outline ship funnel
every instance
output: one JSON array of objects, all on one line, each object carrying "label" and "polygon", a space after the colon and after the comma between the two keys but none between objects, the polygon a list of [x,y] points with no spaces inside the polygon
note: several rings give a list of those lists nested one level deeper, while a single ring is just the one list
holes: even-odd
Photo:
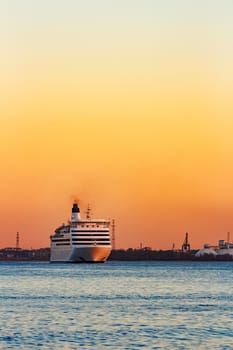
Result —
[{"label": "ship funnel", "polygon": [[79,221],[80,219],[80,210],[77,203],[74,203],[72,209],[72,213],[71,220],[74,221]]}]

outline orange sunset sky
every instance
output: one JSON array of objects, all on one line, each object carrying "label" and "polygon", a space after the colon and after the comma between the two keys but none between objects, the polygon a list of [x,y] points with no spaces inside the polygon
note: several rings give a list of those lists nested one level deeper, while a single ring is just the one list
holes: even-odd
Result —
[{"label": "orange sunset sky", "polygon": [[229,0],[97,0],[20,0],[2,0],[0,4],[0,122],[0,157],[1,161],[0,184],[0,247],[15,246],[16,232],[20,231],[20,245],[24,248],[49,247],[49,237],[57,226],[69,219],[72,201],[78,198],[82,212],[90,202],[94,218],[114,218],[116,222],[116,248],[137,247],[141,244],[157,249],[171,248],[174,241],[176,248],[181,246],[186,230],[190,235],[191,248],[198,248],[204,243],[216,244],[219,239],[226,239],[228,230],[233,233],[233,38],[233,2]]}]

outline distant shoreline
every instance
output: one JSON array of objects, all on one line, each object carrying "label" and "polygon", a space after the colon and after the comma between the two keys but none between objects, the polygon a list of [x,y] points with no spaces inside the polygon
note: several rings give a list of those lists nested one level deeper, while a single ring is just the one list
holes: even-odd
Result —
[{"label": "distant shoreline", "polygon": [[[197,250],[191,250],[188,252],[184,252],[177,250],[162,250],[140,249],[134,249],[130,248],[125,250],[123,249],[112,250],[108,260],[111,261],[233,261],[233,255],[217,255],[217,256],[206,254],[200,257],[195,256]],[[44,248],[28,250],[24,249],[6,248],[0,250],[0,261],[50,261],[50,248]]]}]

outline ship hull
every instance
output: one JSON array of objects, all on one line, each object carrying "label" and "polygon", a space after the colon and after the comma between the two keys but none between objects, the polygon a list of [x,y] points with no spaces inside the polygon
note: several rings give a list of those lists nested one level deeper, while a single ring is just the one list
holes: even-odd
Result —
[{"label": "ship hull", "polygon": [[111,246],[105,247],[107,246],[81,246],[77,247],[71,246],[66,248],[62,247],[54,247],[51,249],[51,253],[50,262],[58,262],[81,263],[89,263],[87,262],[94,263],[102,263],[106,261],[109,256],[111,252]]}]

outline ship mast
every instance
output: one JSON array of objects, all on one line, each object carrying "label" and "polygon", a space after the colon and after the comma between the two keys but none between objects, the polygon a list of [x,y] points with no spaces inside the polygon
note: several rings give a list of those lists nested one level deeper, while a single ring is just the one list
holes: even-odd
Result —
[{"label": "ship mast", "polygon": [[113,218],[112,223],[112,249],[115,250],[116,249],[115,246],[115,230],[116,224],[115,226],[115,221]]},{"label": "ship mast", "polygon": [[86,218],[87,220],[91,220],[91,209],[89,204],[88,204],[86,212]]},{"label": "ship mast", "polygon": [[19,247],[19,232],[17,232],[16,235],[16,250],[17,250],[21,249]]}]

